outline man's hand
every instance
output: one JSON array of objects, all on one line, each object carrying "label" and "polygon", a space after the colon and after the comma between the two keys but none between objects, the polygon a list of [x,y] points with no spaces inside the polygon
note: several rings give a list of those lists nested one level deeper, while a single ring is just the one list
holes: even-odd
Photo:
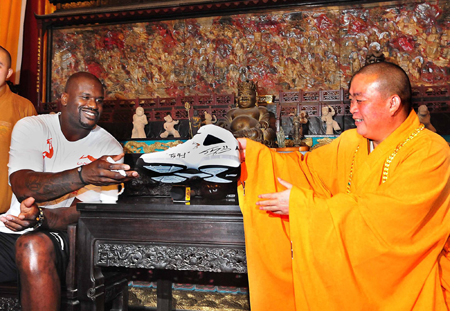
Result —
[{"label": "man's hand", "polygon": [[[83,167],[81,172],[83,181],[87,184],[91,184],[99,186],[104,186],[112,184],[119,184],[135,178],[140,175],[135,171],[130,171],[130,166],[126,164],[116,163],[112,163],[106,159],[109,157],[116,162],[123,158],[125,154],[121,153],[123,154],[112,156],[103,156],[95,161],[84,166]],[[125,171],[125,176],[120,173],[119,170]]]},{"label": "man's hand", "polygon": [[278,182],[288,189],[280,192],[259,195],[258,197],[263,200],[256,202],[256,205],[260,206],[260,209],[271,212],[275,214],[282,215],[289,215],[289,203],[290,193],[293,185],[285,181],[278,177]]},{"label": "man's hand", "polygon": [[20,209],[21,213],[17,217],[12,215],[8,215],[0,217],[0,219],[5,225],[9,229],[16,232],[32,227],[36,224],[37,220],[36,219],[39,214],[39,210],[35,202],[35,198],[29,197],[21,202]]}]

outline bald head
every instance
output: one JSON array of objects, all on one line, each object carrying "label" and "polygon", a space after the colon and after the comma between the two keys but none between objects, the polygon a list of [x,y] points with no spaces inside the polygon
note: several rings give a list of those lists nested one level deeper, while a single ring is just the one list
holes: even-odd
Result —
[{"label": "bald head", "polygon": [[394,64],[387,62],[380,62],[363,66],[354,76],[354,77],[358,75],[372,75],[376,76],[379,82],[378,87],[379,92],[387,97],[397,94],[401,100],[402,106],[406,113],[409,113],[412,108],[411,101],[411,85],[408,76],[402,68]]},{"label": "bald head", "polygon": [[402,106],[406,113],[410,112],[412,108],[411,101],[411,84],[405,71],[400,67],[394,64],[387,62],[380,62],[378,63],[370,64],[363,67],[352,77],[359,75],[372,75],[376,76],[379,83],[378,89],[380,93],[385,95],[387,97],[397,94],[400,98],[402,102]]},{"label": "bald head", "polygon": [[104,91],[104,89],[103,85],[99,79],[94,75],[90,73],[86,72],[79,72],[70,76],[66,83],[65,88],[65,93],[69,93],[74,90],[74,88],[78,87],[78,83],[82,80],[87,81],[93,81],[94,83],[98,83],[101,87],[102,91]]},{"label": "bald head", "polygon": [[394,132],[409,117],[411,110],[411,93],[409,79],[403,70],[399,67],[393,64],[385,62],[381,62],[368,65],[364,67],[354,75],[350,84],[349,92],[350,104],[350,110],[356,125],[358,134],[372,141],[375,148]]},{"label": "bald head", "polygon": [[2,53],[2,52],[6,54],[6,59],[7,63],[5,64],[7,69],[11,68],[11,56],[8,50],[7,51],[4,47],[0,46],[0,53]]}]

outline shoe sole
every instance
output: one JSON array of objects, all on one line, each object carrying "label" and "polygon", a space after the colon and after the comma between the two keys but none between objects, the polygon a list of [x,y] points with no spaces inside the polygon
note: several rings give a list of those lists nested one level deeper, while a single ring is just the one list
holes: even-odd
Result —
[{"label": "shoe sole", "polygon": [[152,180],[164,183],[180,183],[192,179],[202,179],[209,182],[218,183],[227,183],[236,182],[240,175],[240,166],[236,167],[220,165],[205,165],[201,166],[197,169],[187,168],[187,166],[178,164],[154,163],[149,164],[144,162],[142,159],[138,159],[136,166],[139,167],[144,168],[147,175],[149,175]]}]

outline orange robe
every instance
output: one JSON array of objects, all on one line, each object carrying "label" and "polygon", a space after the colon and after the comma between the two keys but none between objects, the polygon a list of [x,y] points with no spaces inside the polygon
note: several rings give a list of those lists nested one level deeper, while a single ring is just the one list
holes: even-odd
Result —
[{"label": "orange robe", "polygon": [[[426,129],[410,140],[399,150],[389,167],[388,180],[382,184],[382,174],[386,159],[392,154],[398,145],[406,140],[420,125],[416,113],[412,111],[406,121],[369,154],[368,140],[357,134],[356,130],[348,130],[330,144],[319,148],[303,156],[299,153],[279,154],[255,142],[247,140],[246,158],[238,188],[239,200],[244,219],[251,311],[286,310],[394,310],[447,310],[441,285],[440,254],[450,233],[450,157],[449,145],[440,136]],[[276,181],[277,176],[294,185],[290,195],[290,217],[280,217],[257,209],[258,194],[277,192],[286,189]],[[354,157],[354,163],[350,194],[346,190]]]},{"label": "orange robe", "polygon": [[9,161],[9,153],[12,130],[16,122],[22,118],[27,116],[36,115],[36,111],[32,103],[28,100],[12,92],[7,84],[4,89],[0,94],[0,214],[6,212],[9,208],[11,203],[12,191],[8,183],[8,169],[7,165]]}]

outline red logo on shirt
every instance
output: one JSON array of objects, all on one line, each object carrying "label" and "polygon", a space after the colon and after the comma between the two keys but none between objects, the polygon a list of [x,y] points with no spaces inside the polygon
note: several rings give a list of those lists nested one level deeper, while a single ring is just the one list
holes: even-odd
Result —
[{"label": "red logo on shirt", "polygon": [[51,159],[53,157],[54,151],[52,144],[52,138],[48,138],[50,139],[47,139],[47,143],[49,146],[49,152],[45,151],[43,153],[43,158],[47,157],[47,158]]},{"label": "red logo on shirt", "polygon": [[[76,164],[79,165],[85,165],[90,163],[96,160],[97,159],[89,155],[84,155],[80,157],[80,161]],[[85,161],[88,160],[90,161]]]}]

